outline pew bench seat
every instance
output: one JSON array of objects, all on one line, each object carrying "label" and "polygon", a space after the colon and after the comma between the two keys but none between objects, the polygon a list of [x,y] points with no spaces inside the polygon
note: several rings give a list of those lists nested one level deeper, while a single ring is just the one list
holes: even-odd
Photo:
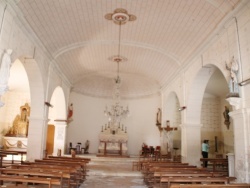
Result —
[{"label": "pew bench seat", "polygon": [[44,184],[48,185],[49,188],[51,188],[52,185],[59,185],[60,187],[61,183],[59,179],[44,178],[40,177],[31,177],[23,176],[9,175],[5,175],[1,174],[0,176],[0,180],[4,182],[14,182],[18,183],[16,182],[29,183],[33,183]]},{"label": "pew bench seat", "polygon": [[235,184],[233,183],[231,184],[171,184],[170,188],[228,188],[226,187],[231,188],[250,188],[250,184],[243,183],[239,183]]},{"label": "pew bench seat", "polygon": [[205,183],[209,183],[209,184],[213,183],[217,183],[226,184],[230,183],[230,180],[233,180],[228,177],[162,177],[160,181],[160,185],[162,188],[163,184],[167,184],[167,187],[170,188],[171,184],[174,183]]}]

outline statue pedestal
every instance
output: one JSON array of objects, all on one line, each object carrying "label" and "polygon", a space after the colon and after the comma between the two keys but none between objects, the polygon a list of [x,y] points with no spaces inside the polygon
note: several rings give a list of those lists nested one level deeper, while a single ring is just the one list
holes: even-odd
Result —
[{"label": "statue pedestal", "polygon": [[10,137],[4,136],[3,139],[4,149],[7,150],[23,151],[27,151],[27,138],[25,137]]}]

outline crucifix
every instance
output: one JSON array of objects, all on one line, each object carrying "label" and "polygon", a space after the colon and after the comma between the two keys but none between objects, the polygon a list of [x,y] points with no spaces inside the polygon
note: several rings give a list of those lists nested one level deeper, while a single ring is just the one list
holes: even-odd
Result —
[{"label": "crucifix", "polygon": [[171,150],[173,147],[173,143],[172,132],[178,130],[177,127],[170,127],[170,122],[168,119],[166,122],[167,126],[163,128],[165,129],[163,130],[166,130],[167,134],[166,132],[167,146],[167,151],[171,152]]}]

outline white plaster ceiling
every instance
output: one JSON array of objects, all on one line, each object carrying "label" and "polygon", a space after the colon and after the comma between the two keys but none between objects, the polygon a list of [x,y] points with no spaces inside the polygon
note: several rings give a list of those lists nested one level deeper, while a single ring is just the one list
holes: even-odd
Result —
[{"label": "white plaster ceiling", "polygon": [[29,24],[37,36],[54,59],[59,68],[72,85],[74,91],[82,93],[86,95],[95,96],[108,97],[112,96],[112,92],[117,69],[116,64],[107,58],[118,54],[118,32],[119,26],[104,18],[107,13],[111,13],[118,8],[123,8],[127,10],[129,14],[135,15],[137,19],[127,23],[121,27],[121,55],[129,60],[120,64],[120,76],[122,81],[121,92],[122,97],[126,98],[141,97],[159,92],[161,88],[165,87],[170,80],[182,69],[204,44],[204,43],[213,33],[226,16],[232,12],[242,2],[239,0],[35,0],[20,0],[14,1]]}]

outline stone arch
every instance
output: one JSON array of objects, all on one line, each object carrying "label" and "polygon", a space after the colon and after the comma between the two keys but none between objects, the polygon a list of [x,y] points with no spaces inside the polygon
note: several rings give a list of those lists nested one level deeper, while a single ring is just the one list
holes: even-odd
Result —
[{"label": "stone arch", "polygon": [[215,66],[213,65],[206,65],[199,70],[194,78],[194,79],[189,89],[189,91],[187,99],[187,103],[186,116],[184,120],[186,124],[200,124],[200,122],[201,116],[200,118],[201,112],[201,108],[203,96],[208,82],[210,78],[215,70]]},{"label": "stone arch", "polygon": [[33,160],[38,158],[42,158],[44,155],[45,149],[46,127],[47,119],[45,118],[46,110],[44,103],[45,101],[45,92],[42,74],[39,67],[37,62],[33,59],[27,58],[20,57],[22,58],[19,58],[23,65],[26,71],[28,77],[30,89],[30,94],[31,98],[30,100],[31,106],[30,121],[29,123],[27,153],[27,159],[29,160]]},{"label": "stone arch", "polygon": [[[182,155],[183,159],[191,164],[200,165],[201,149],[201,128],[202,126],[201,121],[201,117],[203,97],[208,83],[211,77],[216,70],[218,70],[222,73],[221,69],[216,66],[214,61],[210,60],[212,61],[207,61],[203,67],[198,70],[193,79],[188,89],[187,100],[187,107],[184,112],[184,120],[182,126]],[[223,77],[225,77],[223,73]]]},{"label": "stone arch", "polygon": [[49,120],[48,124],[51,126],[54,126],[54,131],[51,132],[50,129],[48,129],[46,143],[46,149],[54,150],[47,153],[50,154],[57,155],[57,153],[63,153],[61,152],[65,150],[66,128],[67,124],[67,118],[66,103],[65,94],[62,87],[61,86],[57,86],[54,90],[51,97],[50,103],[53,107],[49,108],[48,118],[49,116]]},{"label": "stone arch", "polygon": [[58,119],[61,120],[65,120],[67,119],[66,104],[65,100],[66,101],[64,92],[61,86],[57,86],[54,90],[51,97],[50,102],[53,106],[53,108],[50,108],[49,111],[49,119],[53,121]]},{"label": "stone arch", "polygon": [[216,70],[220,72],[227,81],[227,79],[225,76],[225,70],[222,70],[222,67],[216,65],[214,65],[218,63],[211,61],[207,61],[207,64],[204,62],[206,65],[199,69],[191,84],[187,98],[187,106],[185,120],[184,118],[185,123],[192,124],[199,124],[200,122],[201,116],[200,118],[201,112],[201,108],[203,96],[205,92],[208,82],[213,74]]},{"label": "stone arch", "polygon": [[[216,157],[217,154],[223,155],[224,158],[227,153],[234,153],[234,139],[232,139],[234,136],[233,126],[233,122],[230,118],[225,125],[225,119],[224,114],[225,110],[225,106],[232,112],[232,107],[226,99],[226,97],[229,93],[229,89],[227,81],[221,70],[215,67],[215,71],[209,80],[205,89],[201,109],[201,125],[202,123],[201,132],[201,142],[204,140],[209,140],[210,149],[209,152],[209,157]],[[228,121],[231,124],[227,124]]]},{"label": "stone arch", "polygon": [[165,110],[166,116],[166,120],[168,120],[170,121],[172,126],[179,126],[181,122],[180,123],[181,119],[180,118],[179,119],[180,115],[181,114],[177,113],[180,106],[180,104],[177,94],[174,92],[170,92],[168,95],[164,104],[164,108],[166,108]]}]

